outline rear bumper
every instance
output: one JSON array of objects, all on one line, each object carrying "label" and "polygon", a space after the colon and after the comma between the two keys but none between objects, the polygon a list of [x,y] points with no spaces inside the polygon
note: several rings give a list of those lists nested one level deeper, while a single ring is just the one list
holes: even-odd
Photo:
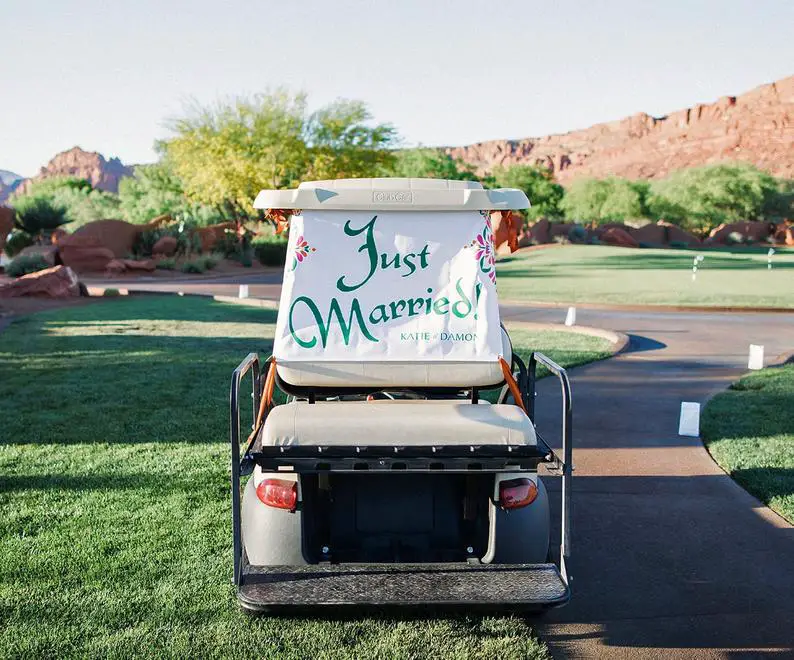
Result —
[{"label": "rear bumper", "polygon": [[249,611],[262,612],[329,606],[418,606],[425,605],[449,607],[459,606],[540,608],[564,605],[571,593],[555,564],[487,565],[486,564],[329,564],[302,566],[246,566],[237,593],[240,604]]}]

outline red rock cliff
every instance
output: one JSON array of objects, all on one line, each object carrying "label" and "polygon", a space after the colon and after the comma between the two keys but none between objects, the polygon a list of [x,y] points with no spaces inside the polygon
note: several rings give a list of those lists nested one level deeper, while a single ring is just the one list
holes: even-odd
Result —
[{"label": "red rock cliff", "polygon": [[124,165],[118,158],[106,159],[103,155],[96,152],[88,152],[76,146],[69,150],[58,154],[45,166],[41,168],[39,174],[31,179],[26,180],[18,187],[17,192],[24,191],[29,187],[29,182],[56,177],[72,176],[88,180],[94,188],[111,192],[117,192],[120,179],[125,176],[132,176],[133,168]]},{"label": "red rock cliff", "polygon": [[481,173],[499,165],[523,164],[542,165],[551,169],[562,184],[582,176],[602,177],[612,175],[634,178],[658,178],[678,169],[730,160],[750,162],[778,176],[794,178],[794,76],[757,88],[738,97],[724,97],[711,104],[701,104],[658,118],[642,113],[619,120],[564,134],[535,138],[489,141],[462,147],[445,148],[446,152],[476,166]]}]

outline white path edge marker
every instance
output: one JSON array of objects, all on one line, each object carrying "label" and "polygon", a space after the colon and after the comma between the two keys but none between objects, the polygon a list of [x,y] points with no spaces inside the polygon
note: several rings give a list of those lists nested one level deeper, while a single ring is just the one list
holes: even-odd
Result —
[{"label": "white path edge marker", "polygon": [[699,428],[700,414],[700,403],[694,402],[682,402],[681,407],[678,433],[680,436],[699,437],[700,432]]},{"label": "white path edge marker", "polygon": [[238,297],[241,299],[247,299],[249,296],[249,285],[247,284],[240,284],[239,287]]},{"label": "white path edge marker", "polygon": [[568,307],[568,309],[565,321],[565,326],[574,326],[576,322],[576,307]]},{"label": "white path edge marker", "polygon": [[749,348],[748,369],[753,370],[759,370],[764,368],[764,346],[751,344]]}]

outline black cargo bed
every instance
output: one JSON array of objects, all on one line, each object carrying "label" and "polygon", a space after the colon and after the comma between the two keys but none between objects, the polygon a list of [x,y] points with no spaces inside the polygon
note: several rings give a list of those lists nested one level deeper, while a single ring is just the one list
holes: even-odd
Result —
[{"label": "black cargo bed", "polygon": [[328,564],[301,566],[246,566],[238,590],[238,599],[245,608],[260,612],[323,606],[413,606],[424,605],[447,606],[552,606],[564,604],[569,599],[569,590],[555,564],[486,565],[482,564]]}]

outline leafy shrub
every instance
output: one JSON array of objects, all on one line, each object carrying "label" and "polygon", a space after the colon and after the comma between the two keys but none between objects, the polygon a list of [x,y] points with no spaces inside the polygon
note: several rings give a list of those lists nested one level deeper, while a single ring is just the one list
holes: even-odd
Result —
[{"label": "leafy shrub", "polygon": [[256,257],[263,266],[282,266],[286,263],[287,245],[287,239],[279,236],[272,235],[268,236],[257,237],[252,244]]},{"label": "leafy shrub", "polygon": [[582,225],[576,224],[570,229],[568,233],[568,237],[569,241],[574,242],[585,242],[587,235],[587,231]]},{"label": "leafy shrub", "polygon": [[157,261],[156,266],[157,269],[168,270],[175,270],[176,266],[176,260],[173,258],[164,258]]},{"label": "leafy shrub", "polygon": [[16,212],[16,218],[15,223],[17,228],[34,237],[39,235],[51,233],[59,227],[70,222],[66,214],[66,207],[58,204],[45,197],[27,195],[14,200],[14,208]]},{"label": "leafy shrub", "polygon": [[119,290],[115,288],[106,288],[103,293],[103,297],[110,297],[108,298],[118,297],[121,295]]},{"label": "leafy shrub", "polygon": [[172,225],[151,230],[140,232],[136,238],[133,248],[133,252],[136,258],[148,258],[152,257],[154,245],[163,237],[172,237],[176,238],[177,242],[176,254],[187,254],[192,246],[189,232],[182,227],[176,225]]},{"label": "leafy shrub", "polygon": [[25,232],[17,230],[12,232],[7,238],[4,250],[9,257],[13,257],[23,250],[26,247],[33,245],[35,242],[33,237],[29,234]]},{"label": "leafy shrub", "polygon": [[219,258],[217,255],[208,255],[197,261],[202,261],[204,266],[205,270],[211,270],[216,267],[222,257]]},{"label": "leafy shrub", "polygon": [[6,274],[12,277],[17,278],[27,274],[40,271],[49,268],[50,264],[40,255],[22,255],[17,257],[6,266],[5,270]]},{"label": "leafy shrub", "polygon": [[203,274],[206,270],[205,259],[195,259],[195,260],[183,263],[180,270],[184,273],[197,274]]}]

